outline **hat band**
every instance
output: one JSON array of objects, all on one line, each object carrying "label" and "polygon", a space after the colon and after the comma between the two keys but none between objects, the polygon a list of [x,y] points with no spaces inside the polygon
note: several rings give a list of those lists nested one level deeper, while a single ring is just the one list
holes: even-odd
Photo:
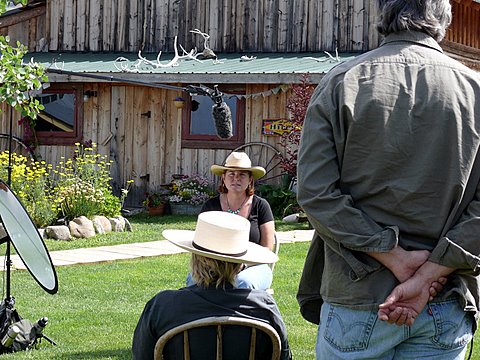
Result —
[{"label": "hat band", "polygon": [[228,253],[214,251],[203,247],[197,244],[193,241],[192,243],[193,247],[194,247],[198,250],[214,253],[214,254],[225,255],[235,257],[240,257],[246,254],[247,252],[247,250],[243,251],[244,252],[232,254]]}]

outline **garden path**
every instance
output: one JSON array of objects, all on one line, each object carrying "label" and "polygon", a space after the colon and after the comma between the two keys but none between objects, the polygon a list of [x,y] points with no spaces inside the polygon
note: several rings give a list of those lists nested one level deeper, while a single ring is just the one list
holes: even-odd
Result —
[{"label": "garden path", "polygon": [[[51,258],[54,266],[62,266],[86,263],[95,263],[126,259],[166,255],[187,252],[166,240],[160,240],[158,241],[126,244],[88,248],[84,248],[49,252]],[[313,234],[313,230],[293,230],[284,232],[277,232],[277,237],[280,243],[288,243],[302,241],[311,241]],[[12,269],[26,269],[24,264],[18,255],[11,255],[12,265]]]}]

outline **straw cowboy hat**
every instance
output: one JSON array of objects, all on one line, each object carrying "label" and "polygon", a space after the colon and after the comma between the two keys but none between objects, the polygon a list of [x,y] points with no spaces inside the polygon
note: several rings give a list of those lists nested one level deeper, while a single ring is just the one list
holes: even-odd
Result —
[{"label": "straw cowboy hat", "polygon": [[233,152],[226,158],[224,166],[216,165],[211,165],[211,171],[216,175],[220,176],[227,170],[247,170],[251,172],[254,179],[258,179],[262,177],[266,174],[266,170],[262,167],[258,166],[252,166],[251,161],[247,154],[243,152]]},{"label": "straw cowboy hat", "polygon": [[210,258],[234,263],[257,264],[266,264],[278,261],[278,256],[267,248],[256,244],[249,241],[250,226],[250,222],[246,219],[240,216],[221,211],[211,211],[199,213],[195,231],[183,230],[164,230],[162,234],[168,240],[174,244],[192,253]]}]

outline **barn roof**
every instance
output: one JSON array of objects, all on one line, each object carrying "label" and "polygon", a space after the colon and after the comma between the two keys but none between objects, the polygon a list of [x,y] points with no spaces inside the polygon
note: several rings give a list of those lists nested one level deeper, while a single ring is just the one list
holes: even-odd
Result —
[{"label": "barn roof", "polygon": [[[320,81],[321,77],[333,67],[341,62],[354,58],[358,53],[333,54],[325,53],[253,53],[243,54],[237,53],[217,54],[217,62],[211,59],[198,61],[190,59],[180,61],[178,66],[162,67],[156,67],[144,62],[138,66],[138,54],[126,53],[53,53],[30,53],[24,58],[28,62],[32,56],[34,61],[42,63],[47,69],[50,82],[98,82],[145,81],[153,83],[257,83],[299,83],[300,75],[305,73],[309,74],[309,81],[315,83]],[[161,54],[160,63],[165,64],[172,60],[175,54]],[[142,54],[148,61],[156,61],[157,54]]]}]

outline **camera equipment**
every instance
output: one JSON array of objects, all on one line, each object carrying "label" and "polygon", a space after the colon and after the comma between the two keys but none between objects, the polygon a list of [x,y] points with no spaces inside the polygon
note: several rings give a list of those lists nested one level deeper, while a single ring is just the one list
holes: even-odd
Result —
[{"label": "camera equipment", "polygon": [[9,327],[7,332],[1,341],[2,346],[7,347],[7,348],[12,346],[15,339],[20,332],[19,326],[13,325]]}]

